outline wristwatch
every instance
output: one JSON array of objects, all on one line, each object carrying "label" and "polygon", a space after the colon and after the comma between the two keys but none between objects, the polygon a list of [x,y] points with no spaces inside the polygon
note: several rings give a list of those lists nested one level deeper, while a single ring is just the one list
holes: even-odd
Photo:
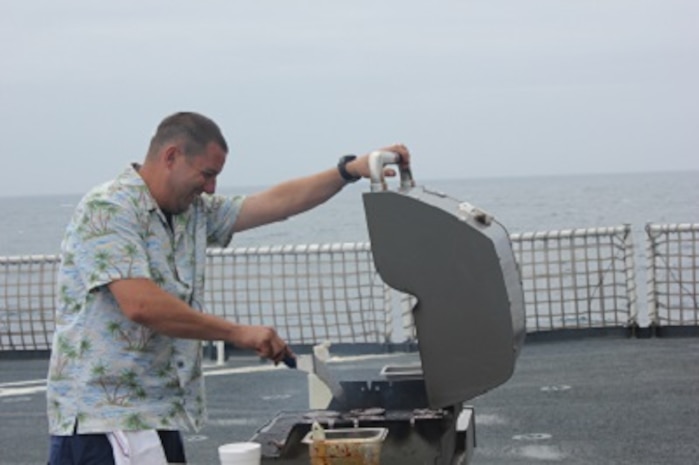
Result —
[{"label": "wristwatch", "polygon": [[339,161],[337,165],[338,170],[341,176],[346,182],[351,183],[358,181],[362,176],[356,176],[352,174],[346,169],[346,165],[357,158],[355,155],[345,155],[340,157]]}]

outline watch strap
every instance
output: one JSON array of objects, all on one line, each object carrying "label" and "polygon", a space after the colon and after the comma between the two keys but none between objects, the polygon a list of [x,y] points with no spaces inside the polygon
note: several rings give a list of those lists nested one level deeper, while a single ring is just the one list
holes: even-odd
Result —
[{"label": "watch strap", "polygon": [[362,176],[356,176],[352,174],[347,170],[346,165],[357,158],[355,155],[343,155],[340,159],[337,165],[337,168],[341,176],[346,182],[350,183],[358,181]]}]

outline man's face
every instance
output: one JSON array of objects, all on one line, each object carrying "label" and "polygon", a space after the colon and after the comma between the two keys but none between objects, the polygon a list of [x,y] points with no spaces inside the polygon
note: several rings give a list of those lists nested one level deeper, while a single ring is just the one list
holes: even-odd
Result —
[{"label": "man's face", "polygon": [[170,199],[167,212],[175,214],[185,212],[198,196],[203,193],[213,194],[215,192],[217,175],[222,171],[226,158],[226,153],[218,144],[210,142],[203,153],[192,156],[186,156],[183,151],[178,149],[171,167],[169,182]]}]

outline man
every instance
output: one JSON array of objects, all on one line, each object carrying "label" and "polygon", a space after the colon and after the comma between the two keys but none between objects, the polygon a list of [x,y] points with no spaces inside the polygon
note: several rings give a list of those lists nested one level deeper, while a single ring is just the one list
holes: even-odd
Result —
[{"label": "man", "polygon": [[[216,181],[225,164],[228,146],[216,123],[197,113],[178,113],[165,118],[156,129],[143,164],[133,164],[112,181],[93,189],[80,202],[67,228],[62,244],[62,260],[58,278],[59,298],[47,389],[47,405],[51,438],[50,465],[160,464],[186,462],[179,430],[199,429],[205,416],[200,340],[223,340],[276,362],[295,355],[272,327],[238,324],[203,312],[206,247],[212,245],[226,246],[235,232],[278,221],[317,206],[339,192],[346,183],[369,176],[368,157],[342,157],[337,167],[303,178],[288,181],[254,195],[226,197],[215,194]],[[409,164],[409,152],[402,144],[383,148],[401,155],[401,163]]]}]

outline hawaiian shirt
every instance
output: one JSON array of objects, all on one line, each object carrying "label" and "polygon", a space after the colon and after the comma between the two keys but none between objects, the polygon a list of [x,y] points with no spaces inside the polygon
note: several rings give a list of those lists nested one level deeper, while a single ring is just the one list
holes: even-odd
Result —
[{"label": "hawaiian shirt", "polygon": [[181,339],[165,336],[126,318],[107,286],[111,281],[128,278],[149,278],[164,290],[203,311],[206,249],[209,245],[226,246],[232,238],[233,227],[244,198],[240,196],[202,195],[183,213],[172,216],[171,226],[133,165],[114,180],[94,189],[81,200],[67,228],[61,247],[61,264],[59,269],[56,324],[47,382],[47,406],[50,435],[72,435],[77,422],[77,433],[88,433],[153,429],[176,430],[199,430],[206,416],[200,341]]}]

